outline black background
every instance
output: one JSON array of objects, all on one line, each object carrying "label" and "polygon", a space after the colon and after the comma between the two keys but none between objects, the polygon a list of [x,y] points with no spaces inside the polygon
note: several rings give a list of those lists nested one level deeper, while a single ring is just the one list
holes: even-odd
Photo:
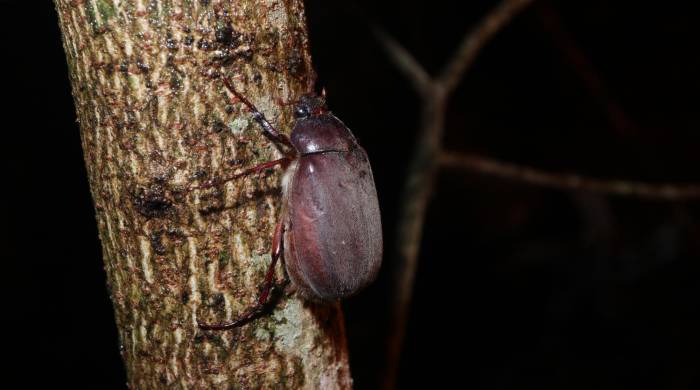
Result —
[{"label": "black background", "polygon": [[[700,361],[698,200],[671,203],[550,190],[450,169],[441,173],[429,208],[399,382],[400,388],[436,388],[507,389],[539,386],[565,389],[626,388],[688,389],[698,384]],[[448,110],[445,144],[450,150],[472,152],[553,171],[579,173],[600,178],[622,178],[660,182],[699,182],[700,142],[700,58],[697,16],[684,2],[541,1],[518,17],[487,46],[454,95]],[[2,56],[2,170],[3,240],[10,240],[9,272],[3,275],[6,287],[4,321],[12,329],[4,335],[13,347],[6,354],[19,369],[39,371],[23,380],[73,388],[122,389],[125,381],[104,272],[59,31],[52,3],[44,0],[0,1]],[[313,57],[320,84],[328,90],[330,108],[350,126],[370,155],[381,201],[387,257],[378,283],[345,304],[352,368],[357,389],[376,389],[380,375],[399,193],[417,126],[420,101],[388,60],[365,25],[370,18],[405,45],[433,75],[440,70],[465,32],[495,3],[490,1],[357,1],[362,13],[342,2],[308,0],[307,6]],[[581,73],[566,53],[572,48],[589,66]],[[563,28],[544,27],[558,18]],[[610,119],[614,104],[623,112]]]}]

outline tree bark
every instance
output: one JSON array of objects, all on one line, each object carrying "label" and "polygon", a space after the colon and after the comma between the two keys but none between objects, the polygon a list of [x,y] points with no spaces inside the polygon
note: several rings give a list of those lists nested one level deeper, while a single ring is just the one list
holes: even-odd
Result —
[{"label": "tree bark", "polygon": [[[256,300],[270,256],[272,230],[280,214],[280,173],[278,169],[202,190],[194,186],[281,155],[274,145],[264,137],[249,113],[223,87],[218,75],[224,73],[284,133],[292,122],[292,106],[286,105],[312,89],[315,77],[311,65],[302,0],[55,0],[68,64],[86,164],[95,207],[108,285],[115,312],[130,389],[171,388],[217,389],[268,388],[351,389],[342,314],[338,305],[318,306],[299,300],[287,285],[273,300],[272,310],[240,328],[227,331],[201,331],[196,322],[217,323],[236,318]],[[284,280],[283,271],[278,270],[277,280]]]}]

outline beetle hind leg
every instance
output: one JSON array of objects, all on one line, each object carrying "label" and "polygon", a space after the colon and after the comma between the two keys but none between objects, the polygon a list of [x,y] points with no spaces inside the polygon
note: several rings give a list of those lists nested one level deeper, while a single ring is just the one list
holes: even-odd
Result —
[{"label": "beetle hind leg", "polygon": [[226,330],[241,326],[252,320],[264,310],[268,301],[269,296],[274,284],[274,273],[277,262],[282,255],[283,245],[283,236],[284,226],[282,220],[276,224],[273,240],[271,254],[272,259],[267,271],[262,290],[255,304],[244,312],[244,314],[232,321],[224,323],[214,324],[206,324],[196,321],[200,329],[207,330]]}]

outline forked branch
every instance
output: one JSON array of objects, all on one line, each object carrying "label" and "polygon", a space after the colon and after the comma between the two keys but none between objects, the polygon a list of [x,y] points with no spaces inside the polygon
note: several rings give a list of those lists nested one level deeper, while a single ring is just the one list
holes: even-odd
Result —
[{"label": "forked branch", "polygon": [[439,167],[438,160],[440,154],[446,107],[450,93],[456,88],[464,74],[473,63],[479,52],[493,36],[532,0],[503,0],[498,6],[484,17],[470,33],[466,34],[458,48],[441,73],[436,77],[431,77],[415,58],[397,42],[379,29],[374,27],[375,34],[396,67],[406,76],[423,100],[423,107],[417,139],[404,186],[400,206],[396,247],[397,258],[395,264],[393,301],[387,352],[387,365],[384,385],[384,389],[393,389],[395,385],[402,345],[405,332],[405,322],[410,304],[425,214],[433,189],[435,176]]},{"label": "forked branch", "polygon": [[397,258],[395,263],[392,313],[387,351],[387,366],[384,378],[384,389],[394,389],[405,330],[405,324],[410,304],[426,210],[432,193],[436,174],[441,167],[456,168],[544,187],[576,191],[588,191],[614,195],[630,196],[648,199],[670,201],[700,197],[700,185],[656,184],[623,180],[605,180],[590,178],[575,174],[553,173],[503,162],[480,156],[449,153],[442,150],[442,138],[448,99],[476,59],[482,48],[533,0],[504,0],[484,17],[470,33],[466,34],[449,62],[437,76],[432,77],[409,52],[395,40],[377,27],[373,28],[378,40],[397,69],[403,73],[422,99],[423,105],[415,149],[411,158],[400,206],[396,247]]}]

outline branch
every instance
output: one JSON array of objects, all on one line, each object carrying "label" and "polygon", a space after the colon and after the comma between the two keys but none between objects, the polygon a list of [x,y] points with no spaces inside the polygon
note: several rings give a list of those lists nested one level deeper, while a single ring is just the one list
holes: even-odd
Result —
[{"label": "branch", "polygon": [[574,174],[554,173],[475,155],[444,152],[440,156],[440,164],[445,167],[455,169],[460,169],[473,172],[555,189],[593,192],[611,195],[627,196],[666,201],[675,201],[700,197],[700,185],[694,184],[682,185],[669,183],[655,184],[636,181],[618,180],[606,180],[591,178]]},{"label": "branch", "polygon": [[537,11],[542,27],[551,34],[554,45],[563,53],[564,59],[580,78],[586,90],[605,110],[610,122],[618,136],[623,136],[637,131],[637,127],[620,105],[613,97],[601,76],[590,59],[565,28],[560,17],[554,8],[548,2],[538,3]]},{"label": "branch", "polygon": [[495,33],[509,22],[515,14],[529,4],[532,0],[503,0],[498,7],[484,17],[474,30],[463,38],[462,43],[440,76],[436,79],[431,78],[424,69],[408,51],[378,28],[374,28],[375,34],[386,51],[390,59],[406,76],[423,99],[423,104],[419,129],[415,149],[410,161],[399,210],[394,277],[394,290],[387,353],[387,365],[383,387],[389,390],[395,388],[397,375],[405,329],[405,323],[410,305],[426,211],[433,191],[435,177],[438,169],[447,103],[449,96],[480,51]]},{"label": "branch", "polygon": [[504,0],[482,20],[471,33],[467,34],[463,39],[459,47],[450,61],[440,74],[437,81],[449,91],[455,90],[463,75],[470,67],[482,49],[496,33],[503,29],[512,19],[516,15],[524,8],[530,4],[533,0]]},{"label": "branch", "polygon": [[428,93],[429,87],[432,82],[431,78],[425,70],[410,53],[395,40],[380,28],[374,24],[372,31],[384,48],[389,58],[394,64],[406,77],[412,84],[421,97]]}]

